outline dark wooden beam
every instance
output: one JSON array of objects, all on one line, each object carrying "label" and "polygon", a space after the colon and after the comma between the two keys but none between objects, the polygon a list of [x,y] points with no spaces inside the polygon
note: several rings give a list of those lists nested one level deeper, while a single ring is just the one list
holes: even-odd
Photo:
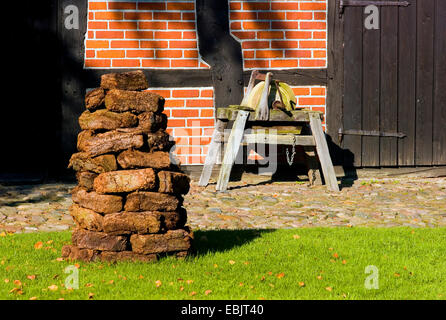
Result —
[{"label": "dark wooden beam", "polygon": [[232,104],[239,104],[243,97],[243,63],[241,45],[230,35],[229,24],[229,6],[228,1],[200,0],[196,0],[197,28],[199,43],[199,50],[202,57],[211,67],[212,80],[214,88],[215,103],[216,107],[226,107]]}]

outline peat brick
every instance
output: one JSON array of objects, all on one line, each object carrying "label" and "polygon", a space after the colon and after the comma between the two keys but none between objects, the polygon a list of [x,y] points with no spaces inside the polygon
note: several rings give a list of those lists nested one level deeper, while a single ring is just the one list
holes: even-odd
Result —
[{"label": "peat brick", "polygon": [[96,250],[115,251],[126,251],[128,244],[128,238],[124,236],[109,235],[105,233],[100,232],[96,232],[85,230],[79,229],[75,229],[72,234],[72,244],[80,248]]},{"label": "peat brick", "polygon": [[150,190],[154,188],[156,184],[156,179],[155,172],[150,167],[145,169],[135,170],[124,170],[104,173],[99,175],[94,181],[94,187],[95,191],[102,194],[109,193],[116,193],[131,192],[139,190]]},{"label": "peat brick", "polygon": [[104,214],[108,214],[121,211],[123,207],[123,200],[121,196],[113,195],[109,195],[99,194],[95,192],[88,192],[81,188],[74,188],[72,191],[72,198],[73,202],[81,206],[81,207],[93,210],[96,212]]},{"label": "peat brick", "polygon": [[111,89],[134,90],[146,90],[149,86],[148,80],[143,71],[138,70],[136,71],[127,72],[119,73],[113,73],[105,74],[101,76],[101,87],[104,89]]}]

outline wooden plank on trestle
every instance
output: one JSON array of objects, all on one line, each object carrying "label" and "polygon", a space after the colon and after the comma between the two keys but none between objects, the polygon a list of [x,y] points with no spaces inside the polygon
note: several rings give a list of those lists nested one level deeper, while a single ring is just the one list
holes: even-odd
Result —
[{"label": "wooden plank on trestle", "polygon": [[229,182],[230,175],[233,164],[238,152],[244,133],[245,126],[250,113],[246,111],[238,111],[237,117],[233,125],[224,156],[224,157],[217,183],[216,190],[219,191],[225,191]]},{"label": "wooden plank on trestle", "polygon": [[419,0],[417,6],[417,68],[416,73],[417,77],[416,84],[416,124],[415,165],[432,165],[433,147],[432,140],[433,142],[433,101],[434,53],[434,23],[433,18],[435,15],[435,0]]},{"label": "wooden plank on trestle", "polygon": [[[306,110],[296,110],[290,111],[274,110],[270,110],[269,121],[292,122],[309,122],[309,113],[314,113],[318,114],[322,121],[323,118],[323,113],[321,112]],[[217,108],[217,119],[233,121],[235,120],[239,111],[244,109],[237,109],[232,107],[230,108]],[[250,122],[253,122],[255,117],[255,112],[250,110]],[[248,109],[243,111],[249,111]]]},{"label": "wooden plank on trestle", "polygon": [[315,140],[313,136],[306,136],[289,134],[287,135],[279,135],[267,133],[256,133],[252,134],[245,134],[243,139],[243,143],[254,144],[268,144],[285,145],[308,146],[315,146]]},{"label": "wooden plank on trestle", "polygon": [[435,60],[434,72],[435,76],[434,83],[434,121],[433,144],[433,165],[446,165],[446,132],[445,128],[446,118],[446,56],[446,1],[442,0],[437,0],[435,14],[435,55],[434,62]]},{"label": "wooden plank on trestle", "polygon": [[413,166],[415,163],[415,125],[416,73],[415,69],[416,63],[416,23],[417,5],[416,0],[410,0],[410,6],[399,8],[399,38],[398,77],[398,131],[406,134],[405,139],[398,139],[398,166]]},{"label": "wooden plank on trestle", "polygon": [[213,134],[211,141],[208,147],[208,151],[203,169],[198,185],[203,187],[208,185],[212,172],[213,167],[217,161],[217,158],[220,153],[221,149],[221,145],[220,136],[223,135],[228,122],[221,120],[217,120],[216,127]]},{"label": "wooden plank on trestle", "polygon": [[319,159],[326,184],[331,191],[339,191],[339,186],[337,181],[336,176],[332,162],[329,152],[327,142],[323,131],[321,122],[320,118],[316,115],[312,114],[310,117],[310,125],[312,133],[316,143],[316,148]]}]

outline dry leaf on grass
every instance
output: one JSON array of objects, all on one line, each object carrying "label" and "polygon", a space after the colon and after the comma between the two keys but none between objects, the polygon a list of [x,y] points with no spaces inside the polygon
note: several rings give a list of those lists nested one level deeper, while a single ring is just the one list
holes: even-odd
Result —
[{"label": "dry leaf on grass", "polygon": [[330,292],[332,292],[333,288],[332,290],[332,287],[326,287],[325,289]]},{"label": "dry leaf on grass", "polygon": [[206,290],[205,293],[206,296],[210,294],[211,292],[212,294],[212,290]]},{"label": "dry leaf on grass", "polygon": [[157,288],[161,286],[162,284],[163,283],[159,280],[157,280],[156,279],[155,284]]},{"label": "dry leaf on grass", "polygon": [[40,241],[36,243],[35,242],[34,247],[36,249],[41,249],[43,247],[43,243],[44,242]]},{"label": "dry leaf on grass", "polygon": [[31,280],[35,280],[36,279],[36,275],[29,275],[28,274],[27,279]]},{"label": "dry leaf on grass", "polygon": [[58,286],[56,285],[52,285],[47,288],[51,291],[57,291],[58,290]]},{"label": "dry leaf on grass", "polygon": [[229,264],[234,265],[236,262],[232,260],[229,260]]},{"label": "dry leaf on grass", "polygon": [[304,287],[305,285],[305,283],[304,282],[300,282],[298,283],[300,287]]}]

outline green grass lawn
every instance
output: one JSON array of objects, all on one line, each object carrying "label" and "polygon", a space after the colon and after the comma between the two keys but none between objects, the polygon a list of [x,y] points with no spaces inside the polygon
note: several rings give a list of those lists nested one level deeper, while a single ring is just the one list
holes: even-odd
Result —
[{"label": "green grass lawn", "polygon": [[[79,289],[68,290],[64,288],[65,278],[69,275],[64,273],[66,267],[76,263],[59,260],[62,245],[70,242],[70,232],[9,235],[0,237],[0,299],[60,299],[136,299],[446,299],[446,229],[415,229],[401,228],[379,229],[355,228],[316,228],[318,229],[219,231],[195,231],[197,255],[181,261],[165,257],[155,264],[133,263],[79,263]],[[367,265],[375,265],[379,271],[379,289],[366,289],[364,283],[368,275],[364,272]],[[39,241],[44,244],[39,250]]]}]

